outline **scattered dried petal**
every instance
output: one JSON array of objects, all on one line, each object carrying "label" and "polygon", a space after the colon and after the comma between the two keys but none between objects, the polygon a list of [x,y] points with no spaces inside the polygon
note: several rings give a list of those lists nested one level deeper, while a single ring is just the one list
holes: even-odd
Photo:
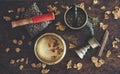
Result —
[{"label": "scattered dried petal", "polygon": [[77,70],[81,70],[82,66],[82,63],[77,63]]},{"label": "scattered dried petal", "polygon": [[42,64],[42,68],[46,68],[46,64]]},{"label": "scattered dried petal", "polygon": [[104,19],[109,19],[109,15],[105,13],[104,15]]},{"label": "scattered dried petal", "polygon": [[36,64],[34,63],[31,64],[32,68],[36,68]]},{"label": "scattered dried petal", "polygon": [[69,45],[69,49],[75,48],[76,46],[74,44],[70,43]]},{"label": "scattered dried petal", "polygon": [[82,3],[78,4],[78,8],[79,7],[83,9],[85,9],[85,6],[83,1]]},{"label": "scattered dried petal", "polygon": [[111,51],[109,49],[106,54],[107,59],[111,54]]},{"label": "scattered dried petal", "polygon": [[46,74],[51,70],[49,69],[42,69],[41,72],[42,74]]},{"label": "scattered dried petal", "polygon": [[20,48],[16,48],[15,50],[18,54],[21,50]]},{"label": "scattered dried petal", "polygon": [[74,63],[73,68],[77,68],[77,64],[75,64]]},{"label": "scattered dried petal", "polygon": [[101,63],[97,63],[99,62],[95,63],[96,68],[97,67],[101,67],[102,66]]},{"label": "scattered dried petal", "polygon": [[110,13],[111,15],[111,11],[106,11],[105,13],[109,15]]},{"label": "scattered dried petal", "polygon": [[17,63],[20,62],[20,59],[17,59],[16,61]]},{"label": "scattered dried petal", "polygon": [[72,68],[72,60],[69,60],[67,64],[67,69],[68,69]]},{"label": "scattered dried petal", "polygon": [[15,64],[15,60],[13,59],[11,59],[10,62],[10,64]]},{"label": "scattered dried petal", "polygon": [[108,24],[103,24],[101,21],[100,24],[100,28],[103,28],[101,29],[106,30],[108,28]]},{"label": "scattered dried petal", "polygon": [[92,8],[90,7],[88,7],[88,10],[92,10]]},{"label": "scattered dried petal", "polygon": [[69,6],[65,5],[61,5],[61,8],[66,9],[66,10],[69,9]]},{"label": "scattered dried petal", "polygon": [[22,65],[20,65],[19,68],[21,70],[25,67]]},{"label": "scattered dried petal", "polygon": [[97,58],[93,56],[92,58],[91,56],[91,61],[94,63],[98,62],[98,58]]},{"label": "scattered dried petal", "polygon": [[22,58],[21,57],[20,62],[24,62],[24,60],[26,59]]},{"label": "scattered dried petal", "polygon": [[98,62],[102,65],[106,62],[102,59],[98,59],[100,60]]},{"label": "scattered dried petal", "polygon": [[10,48],[6,48],[5,51],[8,52],[10,51]]},{"label": "scattered dried petal", "polygon": [[114,19],[119,19],[120,17],[120,7],[115,7],[115,10],[112,11],[113,16],[114,14]]},{"label": "scattered dried petal", "polygon": [[47,7],[47,11],[50,12],[55,12],[57,9],[58,8],[53,5],[48,5]]},{"label": "scattered dried petal", "polygon": [[56,29],[62,31],[64,31],[66,27],[61,24],[61,22],[57,22],[56,25]]},{"label": "scattered dried petal", "polygon": [[103,6],[99,9],[104,10],[107,8],[104,6]]},{"label": "scattered dried petal", "polygon": [[17,15],[16,14],[15,19],[19,19],[19,16]]},{"label": "scattered dried petal", "polygon": [[100,3],[99,0],[93,0],[93,5],[99,4]]},{"label": "scattered dried petal", "polygon": [[9,12],[7,13],[13,13],[15,11],[11,9],[7,11]]},{"label": "scattered dried petal", "polygon": [[17,12],[18,14],[24,12],[25,10],[25,8],[23,7],[21,8],[17,8]]},{"label": "scattered dried petal", "polygon": [[12,42],[14,43],[12,44],[17,44],[17,40],[15,39],[14,38]]},{"label": "scattered dried petal", "polygon": [[3,19],[6,21],[10,21],[12,19],[8,16],[4,16]]},{"label": "scattered dried petal", "polygon": [[115,38],[116,41],[119,42],[120,42],[120,39],[119,38]]},{"label": "scattered dried petal", "polygon": [[120,55],[117,55],[118,58],[120,58]]},{"label": "scattered dried petal", "polygon": [[41,63],[37,63],[39,64],[36,64],[36,68],[40,68],[41,67]]}]

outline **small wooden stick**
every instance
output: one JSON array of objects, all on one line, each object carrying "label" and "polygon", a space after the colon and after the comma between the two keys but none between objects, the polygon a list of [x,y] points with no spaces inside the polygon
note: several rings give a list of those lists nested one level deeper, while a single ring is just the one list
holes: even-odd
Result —
[{"label": "small wooden stick", "polygon": [[104,49],[107,41],[108,39],[109,31],[107,29],[103,37],[103,40],[102,41],[100,50],[98,56],[101,57]]}]

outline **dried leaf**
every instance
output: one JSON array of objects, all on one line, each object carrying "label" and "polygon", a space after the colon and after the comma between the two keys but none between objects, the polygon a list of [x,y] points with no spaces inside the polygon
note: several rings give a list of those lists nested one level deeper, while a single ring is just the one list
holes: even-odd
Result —
[{"label": "dried leaf", "polygon": [[102,65],[106,62],[102,59],[98,59],[100,60],[98,62]]},{"label": "dried leaf", "polygon": [[109,19],[109,15],[105,13],[104,15],[104,19]]},{"label": "dried leaf", "polygon": [[77,68],[77,64],[75,64],[74,63],[73,68]]},{"label": "dried leaf", "polygon": [[111,11],[106,11],[105,14],[109,14],[107,15],[111,14]]},{"label": "dried leaf", "polygon": [[58,8],[53,5],[48,5],[47,7],[47,11],[50,12],[55,12],[57,9]]},{"label": "dried leaf", "polygon": [[95,65],[97,67],[101,67],[102,66],[101,63],[96,62]]}]

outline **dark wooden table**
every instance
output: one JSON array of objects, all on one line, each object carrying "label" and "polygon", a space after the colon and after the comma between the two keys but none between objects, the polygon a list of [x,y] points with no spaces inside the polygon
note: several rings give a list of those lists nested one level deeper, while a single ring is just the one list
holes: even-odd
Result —
[{"label": "dark wooden table", "polygon": [[[41,68],[36,69],[31,67],[31,63],[39,63],[39,62],[35,56],[34,51],[34,43],[37,37],[33,39],[30,37],[24,26],[13,29],[11,26],[11,22],[14,18],[16,14],[16,13],[12,14],[8,13],[8,10],[11,9],[15,11],[19,7],[25,7],[26,10],[33,2],[36,2],[40,9],[43,13],[47,13],[47,7],[49,4],[53,4],[56,1],[58,2],[57,6],[59,10],[60,8],[61,14],[59,15],[57,15],[55,20],[44,30],[39,34],[39,36],[44,33],[51,32],[56,33],[63,37],[64,39],[64,34],[70,33],[73,34],[74,37],[76,37],[80,38],[80,44],[77,44],[77,46],[82,46],[86,44],[86,41],[89,37],[89,29],[86,27],[81,30],[77,31],[73,31],[66,27],[66,30],[62,32],[55,29],[56,28],[55,25],[56,22],[61,21],[63,25],[65,25],[66,26],[64,22],[63,17],[65,10],[61,9],[60,6],[62,5],[66,5],[70,6],[84,2],[85,4],[85,8],[89,16],[93,17],[97,17],[99,18],[99,22],[101,22],[108,24],[108,29],[110,33],[108,42],[107,43],[105,50],[102,57],[105,61],[105,64],[101,66],[103,67],[98,68],[97,69],[91,61],[91,57],[93,56],[97,56],[99,49],[100,48],[96,48],[95,50],[90,49],[82,60],[78,57],[74,51],[74,50],[75,49],[71,50],[68,48],[68,44],[72,41],[69,41],[65,39],[67,46],[67,51],[66,55],[63,60],[59,63],[55,65],[50,65],[52,66],[47,65],[47,68],[51,70],[50,71],[48,74],[120,74],[120,58],[117,58],[117,55],[120,54],[120,44],[118,44],[118,49],[113,48],[112,45],[113,40],[117,37],[118,38],[120,38],[120,19],[115,20],[112,14],[110,14],[110,18],[107,20],[104,19],[104,15],[105,11],[111,10],[110,11],[114,10],[115,5],[120,7],[120,0],[99,0],[100,2],[101,3],[97,5],[93,5],[93,0],[39,0],[34,1],[30,0],[22,1],[11,1],[7,0],[9,1],[0,1],[0,74],[41,74]],[[83,66],[81,70],[77,70],[73,68],[71,69],[67,69],[66,65],[69,60],[72,60],[74,65],[74,63],[82,62]],[[104,30],[103,30],[99,27],[99,23],[98,24],[94,26],[95,34],[96,39],[100,42],[102,41],[103,33],[104,35]],[[22,58],[27,58],[29,59],[28,64],[25,64],[25,62],[20,63],[10,64],[10,60],[12,59],[16,60]],[[12,40],[14,39],[21,40],[23,35],[25,36],[25,40],[24,38],[23,43],[21,46],[13,44]],[[106,50],[110,49],[112,53],[110,57],[108,58],[105,57]],[[6,21],[2,18],[5,16],[9,16],[13,18],[11,21],[7,21]],[[18,47],[22,50],[18,53],[16,53],[14,49]],[[23,70],[19,70],[19,65],[20,65],[23,64],[24,66]],[[99,8],[103,6],[107,6],[105,10],[102,10]],[[8,52],[5,51],[6,48],[10,48],[10,51]],[[33,43],[30,45],[27,44],[31,41]],[[91,10],[87,9],[91,6]]]}]

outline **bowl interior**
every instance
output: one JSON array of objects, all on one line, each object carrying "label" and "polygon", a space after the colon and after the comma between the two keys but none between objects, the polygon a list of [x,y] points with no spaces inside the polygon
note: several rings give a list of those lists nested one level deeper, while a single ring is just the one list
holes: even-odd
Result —
[{"label": "bowl interior", "polygon": [[35,44],[35,54],[39,60],[43,62],[44,63],[51,65],[51,64],[55,64],[61,61],[65,55],[66,51],[66,46],[64,41],[59,35],[52,33],[48,33],[44,34],[38,38]]}]

